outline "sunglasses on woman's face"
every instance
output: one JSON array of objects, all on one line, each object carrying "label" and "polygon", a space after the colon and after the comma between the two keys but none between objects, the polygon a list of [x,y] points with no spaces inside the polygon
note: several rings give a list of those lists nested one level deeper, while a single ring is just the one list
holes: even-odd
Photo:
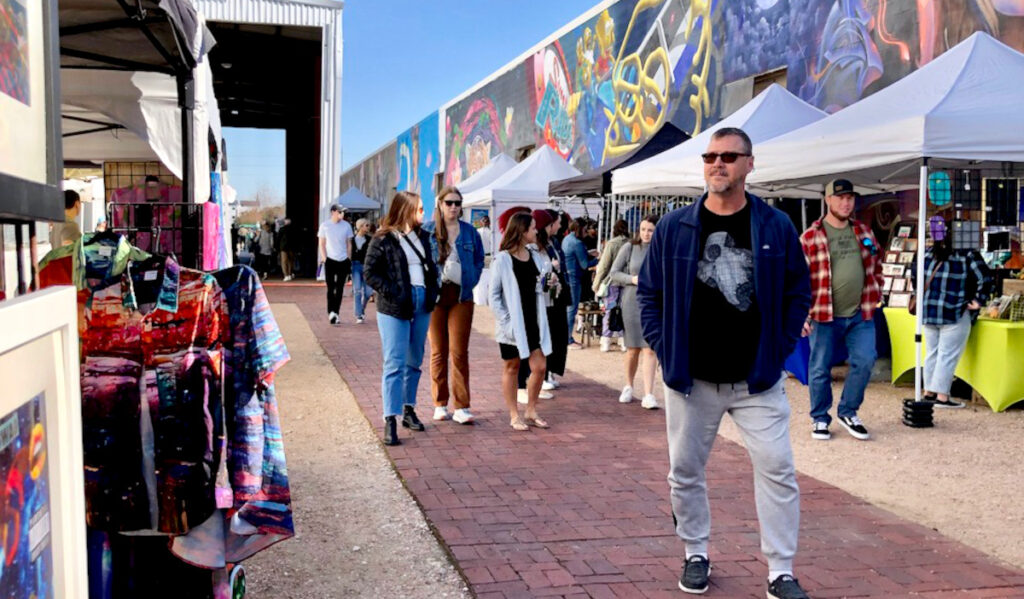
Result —
[{"label": "sunglasses on woman's face", "polygon": [[451,207],[461,207],[463,202],[461,201],[463,200],[446,200],[443,202],[446,206]]},{"label": "sunglasses on woman's face", "polygon": [[714,164],[719,157],[720,157],[723,163],[728,164],[735,163],[740,156],[748,156],[752,155],[748,153],[730,152],[723,152],[719,153],[713,152],[709,152],[701,155],[702,159],[705,164]]}]

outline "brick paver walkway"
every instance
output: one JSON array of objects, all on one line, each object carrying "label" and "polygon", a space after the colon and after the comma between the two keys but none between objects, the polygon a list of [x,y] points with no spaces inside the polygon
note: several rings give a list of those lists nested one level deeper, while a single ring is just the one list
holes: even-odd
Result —
[{"label": "brick paver walkway", "polygon": [[[427,366],[420,387],[418,415],[429,425],[426,432],[414,434],[400,428],[402,446],[386,448],[397,470],[479,598],[552,597],[682,597],[676,586],[684,547],[673,531],[666,476],[668,465],[663,413],[606,400],[615,393],[585,378],[569,375],[556,400],[542,401],[540,412],[553,426],[548,431],[512,432],[500,396],[500,359],[495,341],[474,332],[471,343],[473,404],[478,424],[432,423]],[[802,519],[796,574],[812,597],[1024,597],[1024,572],[1002,566],[980,552],[892,514],[815,479],[801,475]],[[766,566],[760,553],[750,464],[743,447],[719,437],[709,461],[708,481],[713,517],[711,556],[714,568],[708,597],[764,597]],[[365,325],[354,325],[349,297],[344,298],[342,326],[333,327],[326,323],[323,289],[270,287],[272,302],[295,302],[302,308],[320,341],[380,435],[381,421],[379,340],[372,307]]]}]

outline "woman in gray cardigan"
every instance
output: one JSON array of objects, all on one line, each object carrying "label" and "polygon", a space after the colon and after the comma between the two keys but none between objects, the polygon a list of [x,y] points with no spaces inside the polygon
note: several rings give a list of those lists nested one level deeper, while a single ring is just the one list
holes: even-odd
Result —
[{"label": "woman in gray cardigan", "polygon": [[[552,353],[550,333],[547,318],[547,303],[549,286],[557,283],[552,281],[551,263],[542,259],[538,252],[531,251],[528,246],[536,243],[537,229],[532,214],[528,211],[515,214],[509,218],[500,247],[492,262],[489,301],[496,323],[496,337],[504,364],[502,389],[512,428],[523,432],[530,427],[549,428],[548,423],[539,417],[536,407],[546,368],[546,357]],[[520,360],[528,360],[531,371],[527,384],[528,402],[523,419],[518,414],[517,387]]]},{"label": "woman in gray cardigan", "polygon": [[626,384],[619,397],[620,403],[630,403],[633,398],[633,384],[642,354],[643,356],[643,377],[644,395],[642,399],[642,407],[648,409],[656,409],[660,407],[653,393],[657,364],[657,356],[644,339],[641,324],[640,311],[636,296],[637,284],[637,277],[647,253],[658,219],[657,215],[649,215],[642,220],[636,239],[622,247],[614,262],[609,276],[613,284],[623,286],[620,301],[625,333],[624,337],[627,350],[625,361]]}]

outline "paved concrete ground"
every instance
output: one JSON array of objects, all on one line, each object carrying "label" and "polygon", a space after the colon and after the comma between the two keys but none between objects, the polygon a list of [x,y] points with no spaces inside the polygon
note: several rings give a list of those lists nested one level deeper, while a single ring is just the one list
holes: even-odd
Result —
[{"label": "paved concrete ground", "polygon": [[[496,343],[475,331],[471,343],[474,410],[480,421],[472,427],[446,422],[415,435],[402,431],[403,446],[387,449],[391,460],[430,523],[434,525],[478,597],[675,597],[683,544],[673,535],[665,476],[667,466],[663,412],[642,412],[604,400],[610,388],[578,375],[566,376],[567,389],[554,401],[542,403],[541,412],[552,424],[552,430],[518,433],[509,429],[500,396],[500,364]],[[815,479],[801,475],[802,523],[796,573],[813,597],[1024,597],[1024,572],[1001,566],[980,552],[878,508]],[[763,597],[766,567],[760,555],[749,462],[742,447],[720,437],[707,468],[714,523],[711,557],[715,567],[709,597]],[[269,293],[273,303],[296,302],[379,436],[381,418],[379,341],[371,309],[366,325],[354,325],[347,297],[341,327],[326,324],[323,289],[273,288]],[[421,417],[429,417],[429,381],[425,375],[420,388]]]}]

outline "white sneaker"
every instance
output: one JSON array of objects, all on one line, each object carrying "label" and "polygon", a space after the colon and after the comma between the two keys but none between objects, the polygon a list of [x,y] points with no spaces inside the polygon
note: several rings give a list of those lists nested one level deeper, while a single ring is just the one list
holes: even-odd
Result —
[{"label": "white sneaker", "polygon": [[621,352],[626,352],[627,348],[625,342],[624,336],[618,338],[618,342],[619,348]]},{"label": "white sneaker", "polygon": [[468,424],[474,422],[474,417],[472,413],[466,408],[455,410],[454,414],[452,418],[455,422],[462,424]]},{"label": "white sneaker", "polygon": [[542,391],[549,391],[557,389],[558,385],[552,381],[545,380],[542,385]]},{"label": "white sneaker", "polygon": [[609,337],[602,337],[600,343],[600,352],[609,352],[611,349],[611,343],[612,339]]},{"label": "white sneaker", "polygon": [[619,398],[619,402],[624,404],[632,402],[633,396],[633,390],[631,386],[625,386],[620,394]]},{"label": "white sneaker", "polygon": [[438,421],[445,421],[449,419],[449,414],[445,406],[440,406],[434,408],[433,420]]},{"label": "white sneaker", "polygon": [[654,395],[648,394],[643,397],[641,404],[644,409],[652,410],[661,408]]},{"label": "white sneaker", "polygon": [[544,399],[546,400],[555,398],[553,397],[555,396],[551,393],[543,390],[539,393],[538,398],[540,399]]},{"label": "white sneaker", "polygon": [[517,402],[521,404],[528,404],[528,397],[526,389],[517,389]]},{"label": "white sneaker", "polygon": [[338,324],[339,322],[339,317],[337,313],[336,312],[332,312],[330,313],[329,314],[329,320],[330,324]]},{"label": "white sneaker", "polygon": [[363,324],[364,322],[364,317],[360,316],[361,317],[357,317],[356,322],[358,324]]},{"label": "white sneaker", "polygon": [[556,379],[552,377],[552,378],[545,382],[545,384],[549,384],[552,385],[553,389],[556,390],[560,388],[561,387],[561,383]]}]

